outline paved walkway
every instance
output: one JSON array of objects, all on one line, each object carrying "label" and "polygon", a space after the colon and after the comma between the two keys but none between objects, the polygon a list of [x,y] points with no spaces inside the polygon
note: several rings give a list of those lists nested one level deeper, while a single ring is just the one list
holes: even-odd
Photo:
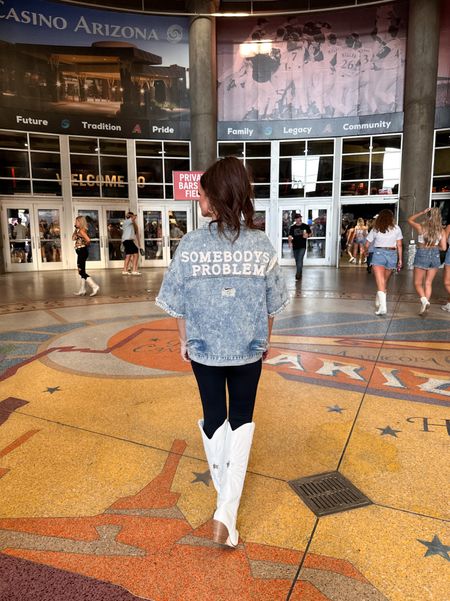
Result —
[{"label": "paved walkway", "polygon": [[[160,601],[448,601],[450,548],[450,335],[450,316],[439,308],[446,301],[439,273],[432,306],[425,318],[417,316],[419,305],[408,272],[393,277],[386,318],[373,315],[374,281],[360,266],[346,269],[306,268],[303,283],[295,284],[292,269],[285,269],[293,303],[276,321],[270,353],[263,372],[255,413],[256,432],[238,523],[241,539],[236,551],[221,548],[210,541],[214,494],[196,423],[201,414],[197,388],[189,366],[179,359],[175,323],[153,304],[163,271],[150,269],[134,279],[109,270],[92,273],[102,286],[99,297],[73,297],[76,281],[75,271],[0,275],[0,599],[7,601],[124,601],[142,599]],[[317,518],[288,483],[301,477],[337,470],[370,498],[371,505]]]}]

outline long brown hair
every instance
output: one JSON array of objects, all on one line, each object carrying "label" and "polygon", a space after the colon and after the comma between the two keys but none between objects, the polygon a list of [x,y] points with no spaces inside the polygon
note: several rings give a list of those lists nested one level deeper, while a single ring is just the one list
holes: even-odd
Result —
[{"label": "long brown hair", "polygon": [[214,163],[200,178],[200,183],[209,201],[210,207],[216,218],[210,223],[217,223],[219,234],[224,234],[226,227],[234,233],[233,240],[234,242],[239,236],[242,225],[241,220],[243,219],[246,228],[257,229],[254,222],[253,190],[247,170],[241,161],[235,157],[227,157]]},{"label": "long brown hair", "polygon": [[395,224],[394,220],[394,216],[393,212],[389,209],[381,210],[376,219],[374,225],[374,229],[382,233],[384,233],[393,228]]}]

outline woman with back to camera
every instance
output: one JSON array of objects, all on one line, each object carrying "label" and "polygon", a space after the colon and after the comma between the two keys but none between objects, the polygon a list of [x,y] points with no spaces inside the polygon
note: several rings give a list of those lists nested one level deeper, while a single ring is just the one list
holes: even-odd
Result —
[{"label": "woman with back to camera", "polygon": [[[439,208],[428,208],[409,217],[407,221],[418,233],[417,247],[414,262],[414,285],[419,297],[421,304],[419,314],[424,315],[430,306],[430,300],[432,293],[432,284],[440,266],[440,249],[445,250],[446,246],[446,240]],[[428,219],[424,222],[418,224],[417,219],[423,215],[428,215]]]},{"label": "woman with back to camera", "polygon": [[368,234],[368,229],[365,223],[363,218],[359,217],[357,221],[354,231],[353,244],[353,251],[352,255],[355,259],[356,263],[356,258],[359,252],[359,264],[361,265],[363,261],[365,254],[365,244],[366,238]]},{"label": "woman with back to camera", "polygon": [[[181,240],[174,258],[164,278],[156,304],[177,319],[182,359],[190,362],[199,388],[204,418],[198,422],[211,475],[217,494],[217,505],[213,522],[213,540],[235,548],[239,542],[236,522],[254,431],[253,412],[263,359],[267,355],[274,315],[282,311],[289,301],[275,251],[266,235],[255,227],[254,220],[253,192],[245,166],[234,156],[215,162],[200,178],[199,201],[202,216],[212,218],[209,224],[186,234]],[[225,390],[228,389],[228,412]]]},{"label": "woman with back to camera", "polygon": [[400,270],[402,266],[402,242],[403,236],[400,227],[394,223],[394,215],[392,211],[388,209],[382,209],[375,220],[374,226],[366,238],[366,252],[373,241],[373,254],[371,264],[375,278],[377,287],[377,291],[375,303],[376,308],[375,315],[385,315],[387,312],[387,288],[388,282],[394,270]]},{"label": "woman with back to camera", "polygon": [[86,272],[86,264],[89,254],[89,249],[90,239],[87,233],[87,223],[85,217],[81,216],[77,216],[75,220],[74,231],[72,237],[77,255],[77,265],[81,280],[80,290],[74,294],[81,296],[86,295],[86,283],[88,283],[92,290],[90,296],[94,296],[99,292],[99,287],[93,279]]},{"label": "woman with back to camera", "polygon": [[346,239],[347,243],[346,248],[348,256],[350,257],[349,260],[350,263],[356,263],[356,259],[352,253],[354,241],[356,222],[352,221],[348,226],[346,232]]}]

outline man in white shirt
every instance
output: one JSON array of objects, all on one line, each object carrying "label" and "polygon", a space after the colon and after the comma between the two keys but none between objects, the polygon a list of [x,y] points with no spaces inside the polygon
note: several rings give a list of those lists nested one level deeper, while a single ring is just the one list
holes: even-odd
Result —
[{"label": "man in white shirt", "polygon": [[138,276],[142,274],[138,271],[139,247],[140,246],[138,228],[136,222],[137,215],[130,211],[126,214],[126,218],[122,225],[122,243],[124,248],[125,256],[124,266],[123,268],[122,275],[130,275],[129,268],[132,263],[132,268],[131,275]]}]

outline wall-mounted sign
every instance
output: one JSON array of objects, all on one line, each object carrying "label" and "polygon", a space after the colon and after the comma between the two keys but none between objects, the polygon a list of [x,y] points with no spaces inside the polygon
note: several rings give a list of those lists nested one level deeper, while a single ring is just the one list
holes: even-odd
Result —
[{"label": "wall-mounted sign", "polygon": [[201,176],[204,171],[173,171],[174,199],[177,200],[198,200],[198,188]]},{"label": "wall-mounted sign", "polygon": [[0,128],[73,134],[135,138],[189,139],[189,125],[190,117],[188,83],[189,54],[188,47],[188,21],[187,17],[159,16],[116,12],[38,0],[0,0]]},{"label": "wall-mounted sign", "polygon": [[308,14],[275,15],[265,18],[256,17],[236,20],[225,19],[218,22],[217,33],[218,106],[218,135],[221,140],[250,139],[291,139],[330,136],[362,135],[401,131],[402,121],[407,25],[407,3],[400,0],[390,4],[346,10]]}]

